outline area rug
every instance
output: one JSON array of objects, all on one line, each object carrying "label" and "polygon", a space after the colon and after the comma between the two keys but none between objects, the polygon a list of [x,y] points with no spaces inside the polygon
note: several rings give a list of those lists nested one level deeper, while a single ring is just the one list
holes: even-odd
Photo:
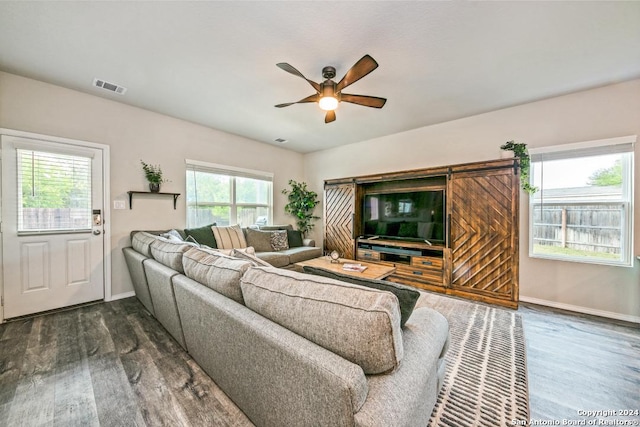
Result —
[{"label": "area rug", "polygon": [[526,362],[526,349],[521,317],[517,312],[449,297],[423,292],[417,306],[429,306],[443,314],[448,319],[450,326],[450,346],[446,356],[447,366],[444,382],[439,394],[429,423],[430,427],[484,426],[488,427],[522,425],[518,423],[529,419],[529,403]]}]

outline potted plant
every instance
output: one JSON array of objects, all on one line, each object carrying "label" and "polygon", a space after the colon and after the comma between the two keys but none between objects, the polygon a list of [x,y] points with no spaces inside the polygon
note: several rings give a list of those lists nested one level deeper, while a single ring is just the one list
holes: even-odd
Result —
[{"label": "potted plant", "polygon": [[159,192],[161,183],[167,182],[169,181],[163,178],[163,173],[161,169],[160,165],[156,165],[148,164],[141,160],[140,161],[146,178],[149,184],[149,188],[151,192]]},{"label": "potted plant", "polygon": [[513,140],[507,142],[500,147],[503,150],[508,151],[512,151],[515,157],[519,158],[521,188],[529,194],[533,194],[538,191],[537,187],[531,185],[529,181],[530,173],[530,157],[527,149],[527,145],[523,143],[517,143]]},{"label": "potted plant", "polygon": [[316,192],[307,189],[307,184],[303,182],[298,183],[294,180],[289,180],[290,190],[284,188],[281,193],[288,196],[288,203],[285,207],[285,212],[296,217],[296,221],[298,229],[304,237],[315,225],[311,222],[319,217],[313,215],[313,210],[320,203]]}]

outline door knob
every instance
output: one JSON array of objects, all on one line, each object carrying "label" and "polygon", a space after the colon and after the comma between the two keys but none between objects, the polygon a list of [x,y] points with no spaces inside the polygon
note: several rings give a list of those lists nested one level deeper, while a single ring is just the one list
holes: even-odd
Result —
[{"label": "door knob", "polygon": [[93,230],[93,234],[95,235],[99,235],[101,234],[101,230],[95,229],[97,230]]}]

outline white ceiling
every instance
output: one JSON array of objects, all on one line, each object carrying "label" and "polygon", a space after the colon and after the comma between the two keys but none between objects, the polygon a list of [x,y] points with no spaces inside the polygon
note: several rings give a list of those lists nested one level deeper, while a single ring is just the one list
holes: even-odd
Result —
[{"label": "white ceiling", "polygon": [[[13,2],[1,1],[0,6],[0,69],[158,112],[304,153],[369,139],[528,102],[640,77],[640,2],[405,2],[399,1],[359,2]],[[321,82],[321,69],[328,64],[337,67],[336,82],[363,54],[371,54],[380,65],[377,70],[348,88],[347,92],[388,98],[383,110],[341,103],[335,123],[324,124],[324,113],[314,104],[300,104],[277,110],[274,104],[296,101],[313,93],[310,84],[274,66],[279,62],[289,62],[311,80]],[[111,94],[91,86],[95,76],[129,88],[125,96]],[[289,140],[285,145],[274,142],[277,137]]]}]

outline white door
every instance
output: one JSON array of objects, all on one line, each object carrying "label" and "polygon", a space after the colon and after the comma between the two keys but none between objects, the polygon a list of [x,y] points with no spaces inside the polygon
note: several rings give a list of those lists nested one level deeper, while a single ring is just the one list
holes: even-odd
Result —
[{"label": "white door", "polygon": [[2,135],[2,238],[4,297],[4,318],[10,318],[96,300],[104,299],[104,261],[102,213],[103,209],[103,171],[102,150],[97,149]]}]

